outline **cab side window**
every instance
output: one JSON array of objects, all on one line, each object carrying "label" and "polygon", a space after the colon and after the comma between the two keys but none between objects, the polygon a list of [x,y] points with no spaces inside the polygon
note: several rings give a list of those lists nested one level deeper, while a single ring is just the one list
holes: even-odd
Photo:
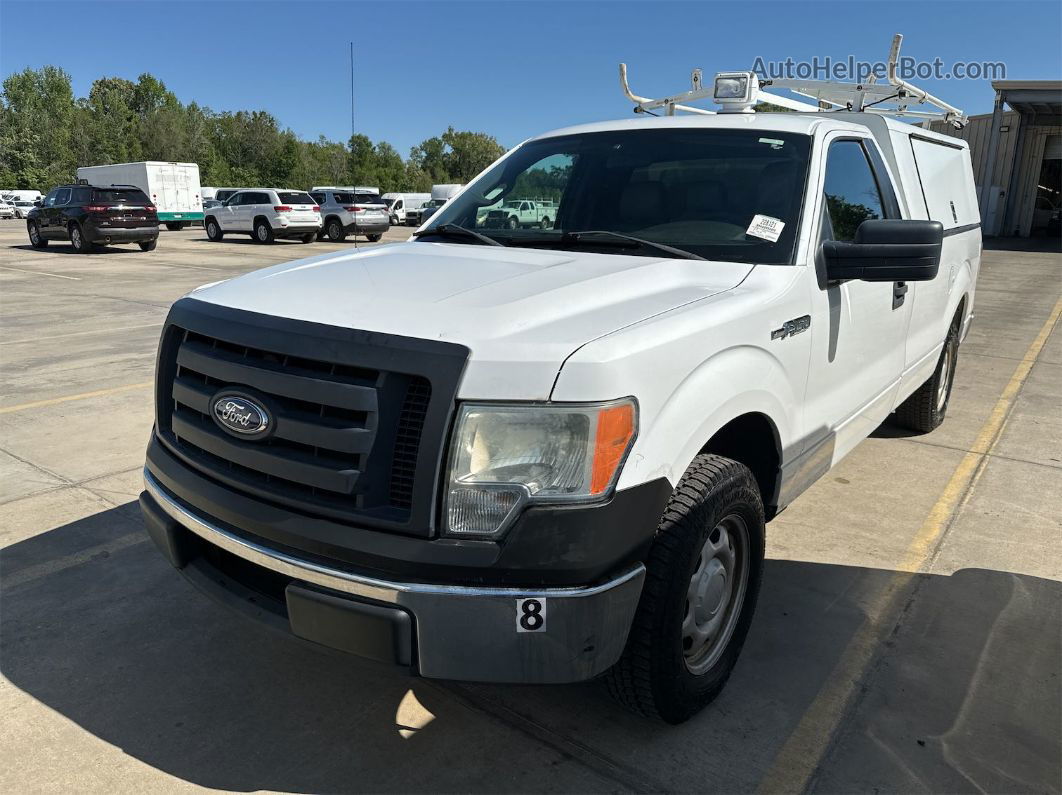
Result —
[{"label": "cab side window", "polygon": [[847,141],[834,142],[829,148],[825,176],[825,196],[827,215],[832,231],[832,239],[840,241],[852,241],[859,226],[865,220],[885,218],[880,190],[862,145],[857,141]]}]

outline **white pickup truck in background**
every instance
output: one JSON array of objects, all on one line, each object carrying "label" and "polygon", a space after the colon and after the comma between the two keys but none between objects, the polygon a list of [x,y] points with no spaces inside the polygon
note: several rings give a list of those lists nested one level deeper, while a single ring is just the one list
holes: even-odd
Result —
[{"label": "white pickup truck in background", "polygon": [[551,202],[532,200],[519,200],[504,202],[500,208],[488,210],[484,215],[485,221],[484,225],[488,228],[507,228],[511,229],[524,228],[550,228],[556,216],[556,206]]}]

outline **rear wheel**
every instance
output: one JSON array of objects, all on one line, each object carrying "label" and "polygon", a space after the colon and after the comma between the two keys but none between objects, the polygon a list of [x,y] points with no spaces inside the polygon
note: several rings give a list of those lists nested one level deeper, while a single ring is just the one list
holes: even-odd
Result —
[{"label": "rear wheel", "polygon": [[335,242],[341,242],[346,239],[347,234],[341,222],[337,218],[333,218],[328,221],[325,231],[330,241]]},{"label": "rear wheel", "polygon": [[179,231],[184,228],[185,224],[181,222],[167,222],[165,225],[168,230],[173,231]]},{"label": "rear wheel", "polygon": [[917,431],[925,433],[936,429],[944,420],[949,402],[957,360],[959,341],[959,329],[962,316],[957,316],[949,329],[936,369],[931,377],[902,403],[895,411],[895,421],[902,426]]},{"label": "rear wheel", "polygon": [[94,247],[85,237],[82,229],[80,225],[76,223],[72,223],[69,228],[69,235],[72,248],[77,253],[85,254],[89,253]]},{"label": "rear wheel", "polygon": [[552,223],[550,218],[546,217],[542,219],[542,220],[540,225],[542,229],[548,229],[552,228]]},{"label": "rear wheel", "polygon": [[701,710],[720,693],[737,660],[752,619],[760,585],[764,554],[764,512],[757,483],[746,465],[721,456],[704,454],[697,457],[679,482],[661,520],[649,555],[645,584],[622,658],[605,677],[611,694],[630,710],[674,724],[683,722]]},{"label": "rear wheel", "polygon": [[382,234],[368,234],[367,237],[368,241],[373,242],[378,242],[382,239]]},{"label": "rear wheel", "polygon": [[258,242],[264,244],[272,244],[274,241],[274,234],[272,229],[268,222],[264,219],[259,219],[255,222],[254,229],[254,239]]},{"label": "rear wheel", "polygon": [[210,241],[217,242],[221,241],[224,237],[224,233],[215,218],[211,217],[206,220],[205,229],[207,236]]},{"label": "rear wheel", "polygon": [[42,237],[38,225],[36,221],[29,221],[27,225],[27,229],[31,245],[35,248],[43,248],[47,247],[49,241]]},{"label": "rear wheel", "polygon": [[155,250],[157,246],[157,237],[151,240],[138,242],[138,245],[141,250],[146,252]]}]

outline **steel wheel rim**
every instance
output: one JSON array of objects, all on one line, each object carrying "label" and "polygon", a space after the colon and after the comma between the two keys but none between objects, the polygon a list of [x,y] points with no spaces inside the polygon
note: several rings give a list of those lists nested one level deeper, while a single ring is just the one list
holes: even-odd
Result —
[{"label": "steel wheel rim", "polygon": [[736,514],[728,514],[708,534],[698,556],[697,564],[688,584],[682,623],[682,644],[684,661],[689,672],[695,675],[703,674],[717,663],[732,636],[741,613],[748,581],[749,567],[749,534],[746,522]]},{"label": "steel wheel rim", "polygon": [[937,402],[937,411],[942,410],[947,400],[951,377],[952,351],[950,345],[946,345],[944,351],[942,365],[942,371],[940,383],[938,387]]}]

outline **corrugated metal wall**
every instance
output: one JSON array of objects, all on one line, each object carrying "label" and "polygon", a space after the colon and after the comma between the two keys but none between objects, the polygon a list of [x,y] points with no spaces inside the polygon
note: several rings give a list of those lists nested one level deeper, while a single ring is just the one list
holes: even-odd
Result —
[{"label": "corrugated metal wall", "polygon": [[[1062,126],[1033,126],[1028,128],[1021,155],[1014,195],[1006,196],[1011,184],[1021,119],[1017,111],[1007,111],[1002,114],[1001,127],[1009,128],[1000,134],[996,160],[992,172],[992,184],[1003,194],[999,200],[1003,215],[999,220],[999,234],[1029,236],[1036,194],[1036,184],[1039,177],[1047,137],[1061,133]],[[979,188],[986,178],[988,145],[992,126],[992,113],[971,117],[964,129],[958,130],[943,122],[931,122],[929,128],[934,131],[966,140],[970,145],[975,181]],[[996,230],[986,229],[986,235]]]}]

